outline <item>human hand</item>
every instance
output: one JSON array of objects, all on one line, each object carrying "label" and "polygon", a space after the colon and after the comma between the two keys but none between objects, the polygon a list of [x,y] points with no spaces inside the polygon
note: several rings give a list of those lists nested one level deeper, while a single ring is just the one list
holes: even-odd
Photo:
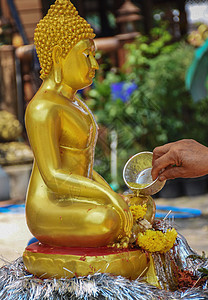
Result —
[{"label": "human hand", "polygon": [[202,176],[208,173],[208,148],[194,140],[189,139],[186,139],[171,143],[167,144],[160,147],[156,147],[153,152],[152,171],[152,177],[154,181],[159,175],[159,180],[163,181],[167,179],[172,179],[180,177],[186,178],[190,178]]}]

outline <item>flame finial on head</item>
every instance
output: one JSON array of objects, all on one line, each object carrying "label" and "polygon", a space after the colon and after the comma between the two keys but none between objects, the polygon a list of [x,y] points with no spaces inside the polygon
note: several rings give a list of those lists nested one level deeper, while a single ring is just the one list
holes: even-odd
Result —
[{"label": "flame finial on head", "polygon": [[56,0],[55,4],[51,5],[46,16],[39,22],[35,31],[34,37],[34,41],[40,64],[41,68],[41,78],[43,79],[47,77],[51,70],[53,62],[52,61],[52,51],[55,45],[59,45],[62,49],[62,56],[65,58],[71,48],[81,40],[84,39],[93,39],[95,36],[91,27],[87,22],[87,21],[78,15],[78,12],[70,0]]}]

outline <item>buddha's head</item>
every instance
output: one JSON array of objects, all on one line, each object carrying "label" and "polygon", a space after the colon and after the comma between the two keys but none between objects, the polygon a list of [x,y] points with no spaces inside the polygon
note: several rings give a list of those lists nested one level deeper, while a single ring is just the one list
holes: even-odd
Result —
[{"label": "buddha's head", "polygon": [[[97,63],[94,57],[95,49],[93,39],[95,36],[93,30],[86,20],[79,16],[77,10],[69,0],[56,0],[55,4],[51,5],[46,16],[39,22],[35,31],[34,40],[41,68],[41,77],[43,80],[47,78],[54,68],[58,71],[56,80],[58,83],[61,79],[58,77],[62,76],[68,85],[75,85],[74,88],[80,89],[92,83],[92,79],[94,76],[95,69],[99,69]],[[60,68],[60,75],[58,74]]]}]

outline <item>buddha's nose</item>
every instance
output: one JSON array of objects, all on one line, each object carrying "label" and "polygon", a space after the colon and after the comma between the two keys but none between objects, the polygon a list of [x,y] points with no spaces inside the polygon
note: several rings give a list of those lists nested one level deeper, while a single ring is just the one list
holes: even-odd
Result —
[{"label": "buddha's nose", "polygon": [[99,68],[99,66],[97,62],[97,61],[93,55],[90,56],[91,67],[96,70],[100,69]]}]

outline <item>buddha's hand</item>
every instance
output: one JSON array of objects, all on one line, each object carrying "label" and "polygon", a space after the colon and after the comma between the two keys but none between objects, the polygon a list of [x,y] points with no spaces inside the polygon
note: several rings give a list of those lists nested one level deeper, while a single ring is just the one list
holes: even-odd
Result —
[{"label": "buddha's hand", "polygon": [[123,198],[122,196],[110,190],[106,192],[112,205],[116,210],[120,217],[121,221],[121,227],[119,237],[119,239],[122,239],[124,237],[130,237],[133,224],[133,217],[131,212],[127,203]]}]

